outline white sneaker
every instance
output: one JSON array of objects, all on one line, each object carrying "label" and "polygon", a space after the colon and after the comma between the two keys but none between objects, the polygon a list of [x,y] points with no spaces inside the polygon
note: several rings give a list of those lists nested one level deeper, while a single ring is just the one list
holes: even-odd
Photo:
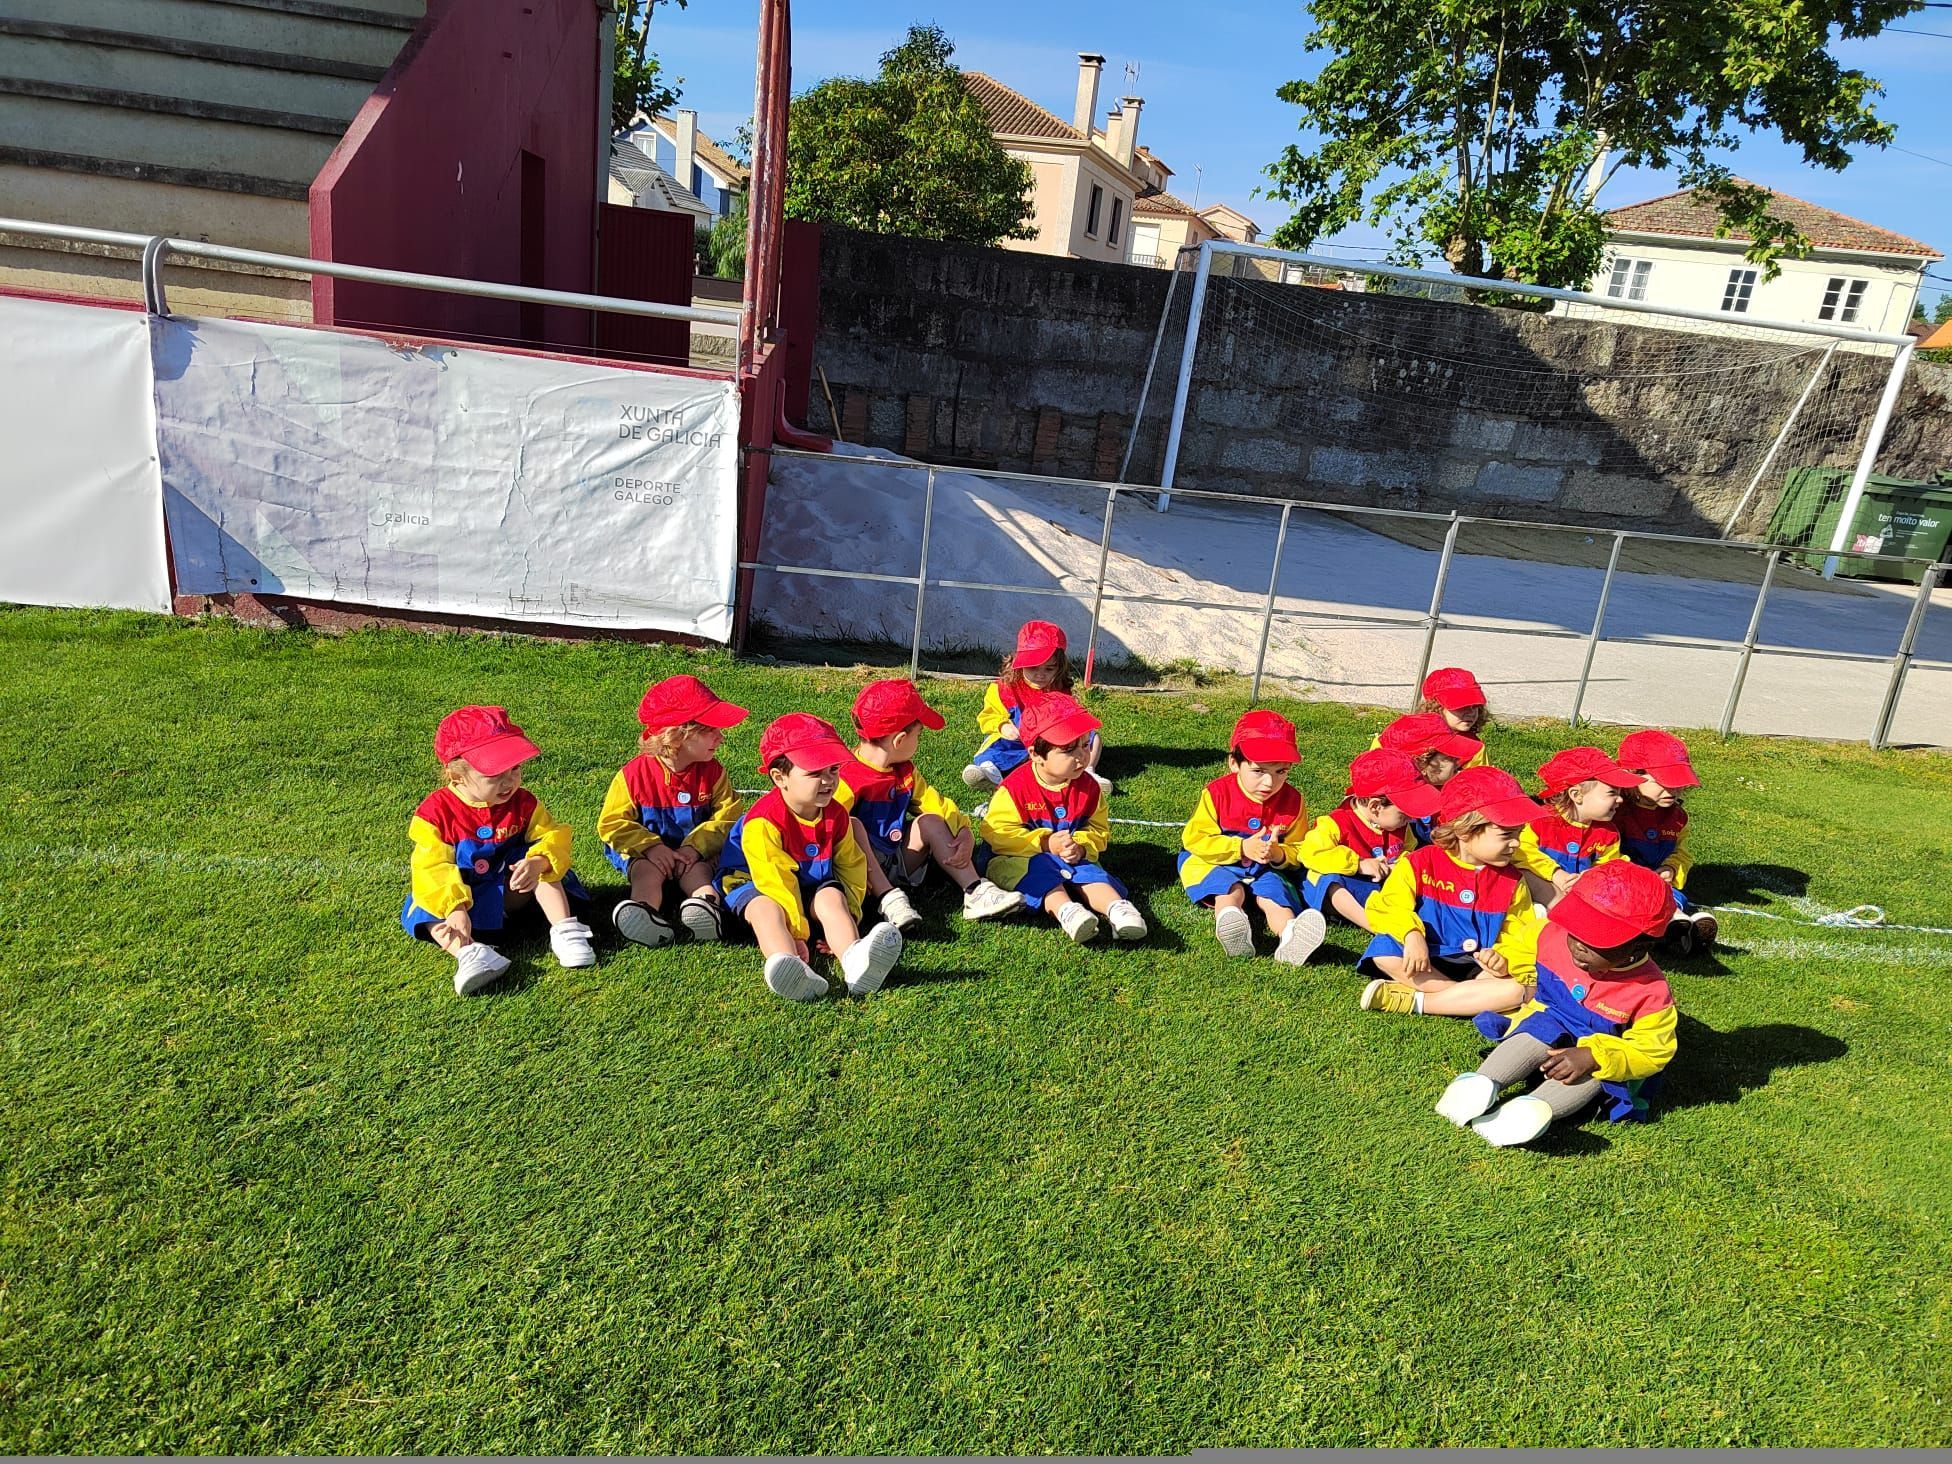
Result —
[{"label": "white sneaker", "polygon": [[1114,938],[1119,941],[1132,942],[1144,939],[1148,932],[1148,926],[1136,906],[1128,900],[1121,899],[1110,906],[1106,913]]},{"label": "white sneaker", "polygon": [[1004,890],[987,879],[980,879],[965,890],[962,910],[964,920],[977,921],[997,918],[1021,910],[1026,902],[1020,892]]},{"label": "white sneaker", "polygon": [[474,994],[503,976],[510,969],[511,961],[492,946],[476,941],[462,948],[458,956],[454,984],[455,994],[463,996]]},{"label": "white sneaker", "polygon": [[618,932],[625,940],[650,948],[659,948],[675,940],[675,931],[668,920],[641,901],[626,900],[619,903],[612,912],[612,920]]},{"label": "white sneaker", "polygon": [[1108,797],[1114,792],[1113,782],[1100,774],[1094,769],[1089,769],[1089,774],[1099,786],[1102,795]]},{"label": "white sneaker", "polygon": [[680,922],[691,935],[695,942],[708,943],[721,940],[723,927],[723,913],[719,901],[709,896],[700,894],[688,897],[681,903],[678,914]]},{"label": "white sneaker", "polygon": [[1083,944],[1095,938],[1099,930],[1099,922],[1095,912],[1080,902],[1074,901],[1060,908],[1057,915],[1058,922],[1065,934],[1075,942]]},{"label": "white sneaker", "polygon": [[904,933],[917,927],[923,923],[923,917],[915,908],[907,893],[899,888],[892,888],[878,899],[881,916],[896,929]]},{"label": "white sneaker", "polygon": [[1521,1145],[1533,1141],[1546,1131],[1552,1119],[1551,1108],[1544,1100],[1529,1096],[1521,1096],[1508,1101],[1484,1116],[1470,1121],[1469,1126],[1490,1144],[1501,1147]]},{"label": "white sneaker", "polygon": [[849,992],[856,996],[866,996],[879,989],[899,960],[904,944],[901,932],[893,925],[884,920],[864,934],[840,956],[839,961]]},{"label": "white sneaker", "polygon": [[767,959],[763,974],[767,985],[776,995],[788,1000],[804,1002],[817,1000],[825,996],[829,989],[828,982],[793,953],[780,953]]},{"label": "white sneaker", "polygon": [[1319,949],[1325,940],[1327,927],[1325,917],[1318,911],[1306,908],[1294,918],[1282,933],[1274,952],[1274,959],[1285,964],[1302,965]]},{"label": "white sneaker", "polygon": [[560,966],[567,969],[589,968],[597,965],[590,927],[582,921],[572,918],[553,924],[550,931],[551,948]]},{"label": "white sneaker", "polygon": [[1482,1116],[1496,1104],[1499,1088],[1490,1078],[1478,1073],[1467,1073],[1454,1077],[1434,1107],[1440,1116],[1461,1127]]},{"label": "white sneaker", "polygon": [[972,789],[994,788],[1001,785],[1002,776],[995,766],[986,762],[972,762],[963,769],[962,776],[964,783]]},{"label": "white sneaker", "polygon": [[1237,907],[1225,907],[1216,911],[1214,921],[1215,937],[1224,952],[1231,957],[1251,956],[1254,952],[1254,941],[1251,921],[1245,910]]}]

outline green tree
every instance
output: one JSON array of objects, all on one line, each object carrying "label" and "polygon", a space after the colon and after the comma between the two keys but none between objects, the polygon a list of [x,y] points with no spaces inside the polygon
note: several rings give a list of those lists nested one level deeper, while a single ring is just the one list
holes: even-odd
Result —
[{"label": "green tree", "polygon": [[673,3],[684,9],[689,0],[624,0],[616,13],[612,115],[613,131],[623,131],[640,111],[653,117],[673,107],[681,96],[683,78],[665,79],[659,58],[648,50],[648,38],[652,14],[660,3]]},{"label": "green tree", "polygon": [[721,279],[742,279],[744,274],[748,226],[748,212],[743,195],[732,210],[714,223],[709,232],[708,250],[714,276]]},{"label": "green tree", "polygon": [[937,26],[911,26],[903,43],[882,55],[879,76],[870,80],[836,77],[794,99],[790,114],[784,208],[788,218],[822,220],[873,232],[989,244],[1007,238],[1028,238],[1032,176],[1028,165],[1008,156],[994,141],[982,113],[950,60],[954,45]]},{"label": "green tree", "polygon": [[1853,146],[1886,144],[1895,132],[1872,111],[1881,85],[1827,53],[1833,27],[1844,38],[1868,36],[1919,6],[1920,0],[1750,0],[1690,6],[1671,0],[1314,0],[1307,50],[1332,53],[1315,77],[1283,84],[1277,94],[1301,108],[1301,126],[1320,138],[1313,146],[1289,145],[1269,168],[1266,195],[1293,204],[1296,212],[1273,236],[1278,246],[1300,248],[1362,220],[1394,229],[1397,259],[1418,263],[1434,252],[1463,274],[1584,288],[1597,270],[1605,234],[1595,195],[1620,167],[1676,169],[1683,187],[1703,189],[1718,207],[1721,232],[1740,231],[1754,240],[1745,256],[1774,278],[1781,255],[1807,253],[1809,240],[1769,213],[1770,193],[1740,180],[1718,159],[1751,133],[1769,133],[1798,148],[1811,166],[1842,169]]}]

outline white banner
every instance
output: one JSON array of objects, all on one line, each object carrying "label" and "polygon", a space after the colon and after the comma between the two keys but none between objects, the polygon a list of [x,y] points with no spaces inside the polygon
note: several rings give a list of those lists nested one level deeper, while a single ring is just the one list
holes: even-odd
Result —
[{"label": "white banner", "polygon": [[140,313],[0,296],[0,524],[0,600],[43,605],[126,608],[168,613],[171,607],[164,543],[162,497],[156,458],[147,324]]},{"label": "white banner", "polygon": [[164,495],[181,593],[260,592],[378,606],[589,626],[674,631],[723,642],[731,636],[736,563],[738,399],[731,383],[474,350],[401,345],[320,331],[222,320],[153,320],[157,417]]}]

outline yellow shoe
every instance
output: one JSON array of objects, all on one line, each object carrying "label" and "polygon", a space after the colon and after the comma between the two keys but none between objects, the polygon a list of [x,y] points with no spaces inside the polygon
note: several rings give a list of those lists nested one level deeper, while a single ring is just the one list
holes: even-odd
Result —
[{"label": "yellow shoe", "polygon": [[1385,978],[1370,980],[1360,997],[1359,1006],[1363,1010],[1409,1015],[1416,1013],[1416,993],[1413,988]]}]

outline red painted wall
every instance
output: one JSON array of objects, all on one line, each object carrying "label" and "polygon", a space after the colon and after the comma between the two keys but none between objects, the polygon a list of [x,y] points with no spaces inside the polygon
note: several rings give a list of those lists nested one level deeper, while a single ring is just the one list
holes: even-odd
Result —
[{"label": "red painted wall", "polygon": [[[318,175],[310,190],[311,245],[314,257],[426,273],[592,292],[599,127],[599,12],[591,0],[431,0],[427,16]],[[592,340],[589,314],[320,278],[313,285],[314,320],[322,324],[394,328],[451,337],[586,349]]]},{"label": "red painted wall", "polygon": [[[695,228],[690,214],[605,203],[601,207],[598,294],[671,304],[690,305],[695,265]],[[655,364],[686,366],[690,358],[691,322],[604,313],[595,321],[596,347],[600,352]]]}]

